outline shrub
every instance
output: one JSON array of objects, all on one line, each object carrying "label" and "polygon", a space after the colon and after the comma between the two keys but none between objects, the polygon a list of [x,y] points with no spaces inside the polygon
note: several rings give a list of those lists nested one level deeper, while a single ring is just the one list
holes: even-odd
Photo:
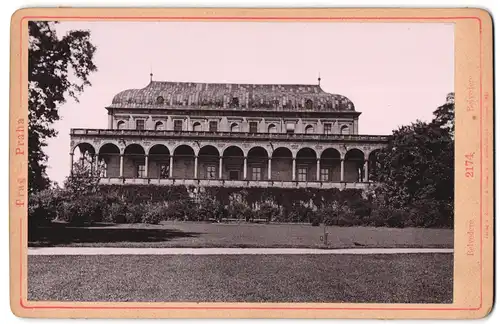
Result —
[{"label": "shrub", "polygon": [[395,208],[384,206],[380,206],[372,212],[372,214],[369,219],[370,219],[370,224],[376,226],[400,227],[404,227],[405,223],[408,218],[408,211],[402,208]]},{"label": "shrub", "polygon": [[168,206],[164,203],[159,202],[157,203],[148,203],[144,204],[144,212],[141,218],[141,222],[143,223],[152,224],[159,224],[159,222],[165,219],[167,215],[168,211]]},{"label": "shrub", "polygon": [[121,201],[117,201],[110,204],[106,211],[105,215],[103,216],[103,220],[107,222],[118,223],[126,223],[127,205],[125,202]]},{"label": "shrub", "polygon": [[107,207],[102,196],[97,194],[91,194],[75,197],[67,197],[68,199],[61,203],[60,213],[58,218],[75,225],[91,224],[95,222],[102,221],[102,216]]},{"label": "shrub", "polygon": [[227,209],[228,213],[228,217],[232,218],[236,218],[236,219],[249,221],[253,220],[255,218],[255,214],[251,208],[249,206],[242,202],[236,201],[238,200],[234,200],[232,201],[231,201]]},{"label": "shrub", "polygon": [[199,205],[198,212],[195,220],[202,220],[207,221],[211,219],[215,219],[215,220],[219,221],[226,216],[226,211],[223,205],[217,200],[207,195],[203,195],[200,199],[198,205]]},{"label": "shrub", "polygon": [[170,201],[167,206],[166,211],[166,219],[171,220],[197,220],[197,211],[194,203],[192,199],[186,197],[186,199]]},{"label": "shrub", "polygon": [[279,218],[280,214],[280,209],[277,207],[269,203],[265,203],[261,205],[259,209],[256,213],[258,214],[258,218],[266,219],[267,222],[274,221]]},{"label": "shrub", "polygon": [[146,213],[145,204],[140,203],[138,204],[130,204],[126,210],[125,218],[125,222],[128,223],[140,223],[142,220],[144,214]]},{"label": "shrub", "polygon": [[289,213],[288,218],[293,222],[310,222],[313,217],[314,219],[314,211],[310,207],[302,205],[303,204],[297,203],[293,205]]},{"label": "shrub", "polygon": [[64,191],[59,189],[47,189],[34,194],[31,194],[28,198],[28,220],[29,226],[40,226],[47,225],[53,220],[57,218],[59,213],[61,204],[64,200]]}]

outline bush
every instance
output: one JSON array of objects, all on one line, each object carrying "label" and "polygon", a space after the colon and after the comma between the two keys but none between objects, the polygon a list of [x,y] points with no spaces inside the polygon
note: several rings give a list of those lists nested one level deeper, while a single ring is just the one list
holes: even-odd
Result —
[{"label": "bush", "polygon": [[141,218],[141,222],[143,223],[152,224],[159,224],[162,220],[166,219],[167,214],[168,212],[168,208],[166,204],[158,202],[159,203],[146,203],[144,206],[144,212]]},{"label": "bush", "polygon": [[255,214],[251,208],[249,206],[242,202],[236,201],[231,201],[227,209],[228,217],[231,218],[235,218],[241,220],[251,221],[255,218]]},{"label": "bush", "polygon": [[257,212],[258,216],[258,218],[266,219],[267,222],[274,221],[279,218],[280,214],[280,209],[277,207],[269,203],[265,203],[263,204],[262,204]]},{"label": "bush", "polygon": [[127,205],[125,202],[121,201],[117,201],[110,204],[106,211],[105,215],[103,216],[103,220],[107,222],[118,223],[126,223]]},{"label": "bush", "polygon": [[77,197],[70,197],[61,203],[60,213],[58,218],[75,225],[91,224],[97,222],[102,221],[103,214],[107,209],[105,199],[101,195],[95,194],[85,195]]},{"label": "bush", "polygon": [[298,203],[293,205],[288,215],[288,219],[292,221],[293,222],[311,222],[311,221],[314,217],[315,212],[310,207],[302,205],[303,204]]},{"label": "bush", "polygon": [[371,215],[369,219],[370,219],[370,224],[376,226],[399,227],[404,227],[409,215],[407,210],[400,208],[394,208],[385,206],[381,206],[374,210]]},{"label": "bush", "polygon": [[226,216],[226,211],[223,205],[217,200],[207,195],[203,195],[199,201],[199,209],[197,214],[196,212],[196,219],[193,220],[198,220],[207,221],[211,219],[216,219],[214,220],[219,221]]},{"label": "bush", "polygon": [[53,220],[57,218],[59,213],[61,205],[64,200],[64,191],[57,189],[47,189],[49,190],[44,190],[37,193],[33,194],[28,197],[28,222],[29,226],[42,226],[47,225]]},{"label": "bush", "polygon": [[125,218],[125,222],[130,224],[131,223],[139,223],[142,221],[143,217],[146,212],[145,204],[140,203],[138,204],[130,204],[126,210]]},{"label": "bush", "polygon": [[197,220],[197,212],[194,202],[190,197],[185,199],[172,201],[168,202],[166,209],[166,219],[171,220]]}]

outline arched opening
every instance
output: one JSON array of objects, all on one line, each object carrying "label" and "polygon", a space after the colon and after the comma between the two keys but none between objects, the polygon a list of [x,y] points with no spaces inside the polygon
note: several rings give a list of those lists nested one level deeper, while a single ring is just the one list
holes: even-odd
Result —
[{"label": "arched opening", "polygon": [[194,166],[195,154],[193,148],[187,145],[179,145],[174,151],[174,160],[173,177],[180,179],[192,179],[194,176]]},{"label": "arched opening", "polygon": [[148,175],[150,178],[165,179],[170,177],[170,151],[165,145],[161,144],[157,144],[150,148],[149,152],[148,163]]},{"label": "arched opening", "polygon": [[271,179],[279,181],[292,181],[293,156],[291,151],[288,148],[280,147],[273,151],[272,156],[271,165],[272,175]]},{"label": "arched opening", "polygon": [[296,181],[312,181],[316,180],[317,158],[316,153],[313,149],[309,148],[303,148],[298,151],[296,159]]},{"label": "arched opening", "polygon": [[145,150],[141,145],[137,144],[131,144],[126,147],[124,151],[123,174],[124,178],[146,178],[145,155]]},{"label": "arched opening", "polygon": [[201,148],[198,155],[198,171],[200,179],[216,179],[220,177],[219,172],[219,151],[214,146],[208,145]]},{"label": "arched opening", "polygon": [[156,122],[155,126],[155,130],[158,131],[166,129],[164,127],[164,126],[163,122],[159,121],[157,122]]},{"label": "arched opening", "polygon": [[125,121],[118,121],[117,124],[117,129],[120,130],[125,129]]},{"label": "arched opening", "polygon": [[381,149],[376,149],[369,154],[368,163],[368,171],[369,169],[368,177],[368,181],[375,181],[376,176],[381,167],[380,156]]},{"label": "arched opening", "polygon": [[306,134],[310,134],[314,133],[314,129],[312,125],[307,125],[305,128],[305,132]]},{"label": "arched opening", "polygon": [[341,178],[340,174],[341,170],[341,156],[339,151],[332,148],[328,148],[322,152],[320,159],[320,180],[326,182],[340,182]]},{"label": "arched opening", "polygon": [[268,179],[268,156],[267,152],[264,148],[260,147],[254,147],[249,150],[248,155],[248,174],[247,178],[251,180],[258,181]]},{"label": "arched opening", "polygon": [[233,132],[239,132],[240,130],[239,124],[235,123],[232,123],[230,127],[230,131]]},{"label": "arched opening", "polygon": [[350,149],[346,154],[344,160],[344,181],[349,182],[362,182],[364,177],[364,154],[361,150],[357,149]]},{"label": "arched opening", "polygon": [[230,146],[224,150],[223,155],[223,178],[231,180],[242,180],[244,177],[244,170],[243,172],[244,164],[244,154],[241,148],[234,146]]},{"label": "arched opening", "polygon": [[102,146],[99,150],[98,156],[101,173],[101,177],[120,177],[120,150],[115,144],[107,143]]},{"label": "arched opening", "polygon": [[[87,143],[80,143],[74,147],[73,155],[73,159],[74,163],[78,163],[78,167],[81,168],[80,172],[88,172],[89,177],[93,169],[94,165],[93,166],[95,155],[95,148],[91,144]],[[72,167],[74,171],[74,166],[72,166]]]},{"label": "arched opening", "polygon": [[344,135],[350,134],[349,127],[346,125],[342,125],[344,126],[341,126],[340,130],[341,134],[346,134]]},{"label": "arched opening", "polygon": [[193,131],[202,131],[202,126],[200,122],[195,122],[193,125]]},{"label": "arched opening", "polygon": [[275,124],[270,124],[268,127],[268,133],[277,133],[277,128]]}]

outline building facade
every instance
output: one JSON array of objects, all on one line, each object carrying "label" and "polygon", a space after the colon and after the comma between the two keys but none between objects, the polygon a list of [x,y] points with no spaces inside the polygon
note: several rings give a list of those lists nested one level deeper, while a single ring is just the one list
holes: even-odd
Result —
[{"label": "building facade", "polygon": [[78,148],[80,153],[90,155],[95,163],[100,163],[103,167],[101,182],[105,184],[145,184],[168,185],[178,184],[208,186],[229,186],[242,187],[253,186],[341,188],[366,188],[370,183],[370,169],[375,167],[374,154],[388,143],[389,136],[363,135],[358,134],[358,121],[361,113],[356,111],[353,103],[346,97],[325,92],[319,85],[259,84],[225,84],[151,81],[145,88],[126,90],[116,94],[108,108],[108,129],[71,129],[71,166],[75,161],[74,154]]}]

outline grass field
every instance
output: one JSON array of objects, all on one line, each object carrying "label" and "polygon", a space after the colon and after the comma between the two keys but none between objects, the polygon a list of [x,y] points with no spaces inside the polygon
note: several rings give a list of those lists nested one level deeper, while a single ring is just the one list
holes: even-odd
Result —
[{"label": "grass field", "polygon": [[452,303],[453,254],[421,254],[401,255],[234,255],[202,256],[146,256],[128,255],[114,256],[110,255],[88,256],[28,256],[28,299],[50,301],[163,301],[260,302],[369,302],[392,303]]},{"label": "grass field", "polygon": [[316,248],[320,247],[337,248],[364,247],[453,247],[453,231],[449,229],[400,228],[368,227],[327,227],[328,237],[328,246],[319,239],[324,233],[324,228],[298,224],[269,224],[231,223],[225,224],[185,222],[165,222],[159,225],[134,224],[108,225],[103,224],[90,227],[72,227],[65,224],[54,224],[50,227],[29,231],[29,247],[54,246],[121,247],[259,247]]}]

